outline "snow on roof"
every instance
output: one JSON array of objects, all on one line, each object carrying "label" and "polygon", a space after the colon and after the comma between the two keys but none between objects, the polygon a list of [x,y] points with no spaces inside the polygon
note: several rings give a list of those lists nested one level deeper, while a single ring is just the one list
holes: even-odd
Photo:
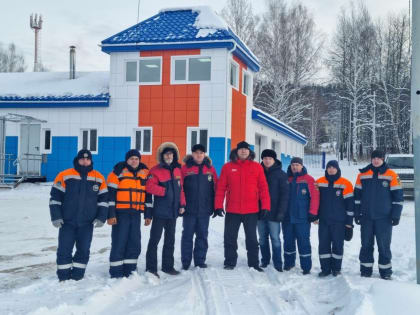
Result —
[{"label": "snow on roof", "polygon": [[75,80],[69,80],[69,72],[24,72],[22,73],[0,73],[0,96],[32,97],[49,96],[75,96],[98,95],[109,93],[109,72],[77,72]]},{"label": "snow on roof", "polygon": [[197,12],[198,14],[193,25],[196,29],[205,29],[228,30],[228,26],[226,22],[213,11],[210,6],[194,6],[190,7],[178,7],[166,8],[159,11],[159,13],[169,12],[174,11],[187,11],[191,10],[193,12]]}]

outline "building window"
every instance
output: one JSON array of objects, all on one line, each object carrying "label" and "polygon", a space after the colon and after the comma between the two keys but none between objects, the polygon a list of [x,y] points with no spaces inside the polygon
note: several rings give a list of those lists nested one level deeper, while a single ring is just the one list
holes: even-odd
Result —
[{"label": "building window", "polygon": [[81,143],[79,146],[83,149],[87,149],[91,151],[93,153],[97,153],[97,147],[98,139],[97,129],[82,129],[81,132]]},{"label": "building window", "polygon": [[187,133],[188,131],[187,140],[188,138],[187,153],[191,153],[191,148],[196,144],[202,144],[206,149],[208,152],[208,131],[207,129],[193,128],[188,128]]},{"label": "building window", "polygon": [[237,89],[239,88],[239,66],[236,64],[232,62],[230,64],[230,84]]},{"label": "building window", "polygon": [[134,135],[133,139],[134,141],[132,146],[142,154],[152,154],[152,128],[150,127],[146,127],[144,128],[140,128],[134,129]]},{"label": "building window", "polygon": [[187,61],[184,59],[180,59],[182,60],[176,60],[174,61],[175,67],[175,80],[178,81],[184,81],[188,78],[186,78],[186,73]]},{"label": "building window", "polygon": [[52,149],[52,138],[51,129],[47,128],[46,129],[42,129],[41,139],[42,147],[41,153],[46,154],[47,154],[51,153]]},{"label": "building window", "polygon": [[139,62],[139,82],[142,83],[159,83],[160,85],[161,79],[161,59],[154,59],[149,58],[145,59],[141,59]]},{"label": "building window", "polygon": [[250,88],[250,81],[251,77],[248,73],[244,71],[243,74],[243,94],[249,96]]},{"label": "building window", "polygon": [[126,64],[126,82],[137,82],[137,61],[127,61]]},{"label": "building window", "polygon": [[173,83],[197,82],[198,81],[211,81],[211,57],[174,57],[172,64],[172,79]]}]

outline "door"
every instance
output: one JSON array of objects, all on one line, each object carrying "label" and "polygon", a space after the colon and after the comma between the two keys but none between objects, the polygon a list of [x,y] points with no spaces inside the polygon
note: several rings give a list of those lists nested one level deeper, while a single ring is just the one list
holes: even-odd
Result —
[{"label": "door", "polygon": [[256,160],[259,162],[261,162],[261,144],[262,140],[260,135],[255,135],[255,148]]},{"label": "door", "polygon": [[39,176],[40,174],[41,163],[40,144],[40,136],[41,124],[21,124],[20,137],[20,145],[19,147],[20,151],[19,160],[20,158],[19,167],[19,174],[21,175],[34,176],[32,175]]}]

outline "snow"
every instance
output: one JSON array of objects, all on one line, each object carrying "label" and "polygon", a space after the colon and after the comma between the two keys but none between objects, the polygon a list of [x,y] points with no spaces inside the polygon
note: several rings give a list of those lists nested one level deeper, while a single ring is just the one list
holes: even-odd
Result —
[{"label": "snow", "polygon": [[[107,226],[95,230],[91,250],[91,256],[85,278],[81,281],[57,282],[55,259],[58,232],[50,223],[48,204],[50,183],[40,184],[23,184],[13,190],[0,190],[0,242],[0,314],[182,314],[332,314],[418,314],[420,306],[420,287],[415,284],[416,278],[415,269],[416,265],[414,235],[414,201],[406,201],[400,223],[393,231],[393,281],[380,280],[376,262],[372,279],[360,278],[359,271],[360,227],[356,225],[353,241],[345,243],[345,248],[342,275],[335,278],[331,276],[323,280],[316,277],[319,271],[317,226],[312,224],[311,235],[313,268],[310,276],[303,276],[299,267],[287,272],[279,273],[270,265],[263,274],[247,268],[244,234],[241,227],[238,245],[238,266],[232,271],[223,270],[223,218],[211,219],[209,233],[208,269],[191,268],[177,276],[170,276],[160,272],[160,280],[145,273],[145,253],[151,227],[142,226],[142,251],[138,264],[138,272],[126,279],[110,279],[108,275],[111,228]],[[347,165],[341,161],[342,174],[354,183],[358,169],[365,165]],[[180,240],[182,228],[182,218],[177,223],[175,254],[175,267],[180,270]],[[316,178],[324,175],[323,169],[309,169],[309,173]],[[162,244],[162,240],[159,249],[159,261]],[[377,255],[375,248],[375,262]]]},{"label": "snow", "polygon": [[219,30],[215,29],[200,29],[197,34],[196,37],[197,38],[203,37],[207,37],[207,36],[215,33]]},{"label": "snow", "polygon": [[109,72],[77,72],[75,80],[69,80],[69,72],[27,72],[25,73],[0,73],[0,96],[13,96],[26,97],[33,96],[37,97],[42,96],[68,96],[97,95],[103,94],[109,92]]}]

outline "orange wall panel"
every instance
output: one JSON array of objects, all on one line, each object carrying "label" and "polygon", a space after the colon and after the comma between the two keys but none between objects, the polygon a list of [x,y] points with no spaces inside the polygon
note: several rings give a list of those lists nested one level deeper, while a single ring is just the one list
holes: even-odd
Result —
[{"label": "orange wall panel", "polygon": [[242,79],[243,71],[247,69],[246,65],[238,58],[235,56],[233,56],[234,61],[236,61],[239,65],[239,91],[232,87],[232,110],[231,133],[231,149],[235,148],[238,142],[246,140],[246,106],[247,101],[246,96],[242,94]]},{"label": "orange wall panel", "polygon": [[187,134],[187,127],[197,127],[199,122],[199,100],[200,88],[199,84],[184,84],[170,85],[170,66],[171,56],[180,55],[200,55],[200,49],[194,50],[144,51],[139,53],[141,57],[161,56],[163,61],[162,68],[162,85],[144,85],[139,87],[139,126],[149,126],[153,127],[152,155],[146,155],[142,156],[142,162],[151,167],[156,164],[156,152],[157,148],[162,142],[171,141],[176,143],[180,151],[180,163],[186,152]]}]

